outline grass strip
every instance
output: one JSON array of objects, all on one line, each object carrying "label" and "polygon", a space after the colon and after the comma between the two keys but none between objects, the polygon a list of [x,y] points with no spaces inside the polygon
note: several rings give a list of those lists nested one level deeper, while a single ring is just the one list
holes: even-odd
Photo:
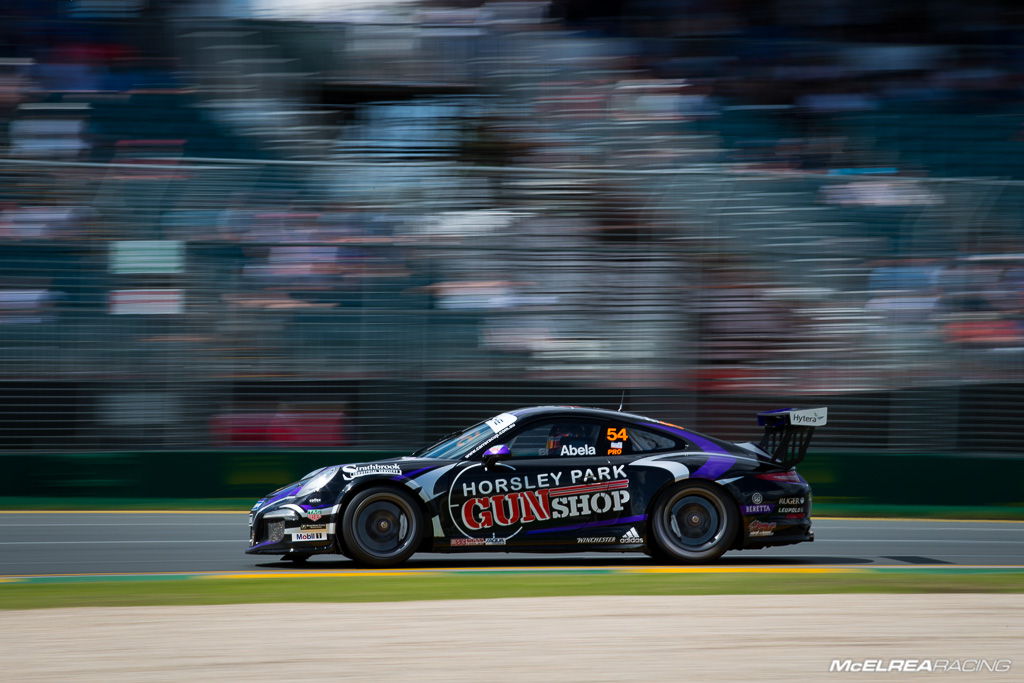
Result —
[{"label": "grass strip", "polygon": [[787,594],[842,593],[999,593],[1024,592],[1024,571],[989,574],[957,574],[901,571],[889,573],[867,570],[848,573],[811,575],[615,574],[520,574],[516,575],[432,574],[384,576],[260,579],[197,579],[117,583],[36,584],[0,583],[0,609],[22,609],[106,606],[191,605],[298,602],[355,602],[568,596],[633,595]]}]

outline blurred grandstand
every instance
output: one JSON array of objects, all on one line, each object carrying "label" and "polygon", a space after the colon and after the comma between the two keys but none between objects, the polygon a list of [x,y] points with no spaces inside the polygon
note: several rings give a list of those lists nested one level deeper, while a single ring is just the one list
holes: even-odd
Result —
[{"label": "blurred grandstand", "polygon": [[1024,430],[1024,195],[1023,16],[1012,2],[934,3],[908,13],[899,4],[860,1],[736,3],[614,2],[300,3],[301,13],[273,2],[24,1],[4,4],[0,52],[0,449],[12,452],[233,447],[411,446],[452,427],[511,406],[547,402],[616,406],[624,388],[631,407],[737,439],[753,432],[753,411],[788,403],[829,404],[835,426],[820,440],[834,447],[926,452],[1016,452]]}]

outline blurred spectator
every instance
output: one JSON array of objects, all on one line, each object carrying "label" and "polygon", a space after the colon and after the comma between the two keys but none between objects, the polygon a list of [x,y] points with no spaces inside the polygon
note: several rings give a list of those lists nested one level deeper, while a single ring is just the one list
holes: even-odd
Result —
[{"label": "blurred spectator", "polygon": [[0,239],[16,239],[20,240],[66,238],[77,236],[83,214],[89,213],[81,207],[50,205],[35,205],[33,206],[13,206],[6,208],[0,207]]},{"label": "blurred spectator", "polygon": [[325,408],[281,405],[276,411],[243,411],[218,413],[210,419],[210,429],[214,444],[221,447],[239,446],[286,447],[338,447],[350,444],[348,433],[348,419],[344,411]]},{"label": "blurred spectator", "polygon": [[53,307],[59,298],[58,294],[46,288],[9,288],[0,290],[0,325],[32,325],[54,321]]}]

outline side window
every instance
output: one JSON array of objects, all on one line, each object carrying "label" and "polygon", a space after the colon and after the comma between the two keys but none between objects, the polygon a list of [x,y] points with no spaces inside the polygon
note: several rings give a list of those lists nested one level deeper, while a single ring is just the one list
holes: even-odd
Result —
[{"label": "side window", "polygon": [[629,425],[612,425],[606,428],[605,438],[607,455],[622,455],[665,452],[676,450],[684,450],[687,446],[685,442],[674,439],[667,435]]},{"label": "side window", "polygon": [[579,420],[555,420],[539,423],[529,427],[514,438],[509,444],[512,458],[592,456],[597,454],[596,444],[600,435],[600,429],[597,423]]},{"label": "side window", "polygon": [[674,439],[666,435],[644,429],[636,428],[631,428],[630,432],[632,439],[632,453],[642,453],[677,450],[683,450],[685,447],[685,443]]}]

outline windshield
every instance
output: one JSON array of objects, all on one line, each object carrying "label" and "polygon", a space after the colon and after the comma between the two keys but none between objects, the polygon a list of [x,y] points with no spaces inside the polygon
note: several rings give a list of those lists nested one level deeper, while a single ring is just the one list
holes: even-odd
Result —
[{"label": "windshield", "polygon": [[423,452],[415,454],[417,458],[431,458],[451,460],[459,459],[495,435],[495,431],[484,421],[447,438],[443,438],[439,441],[423,450]]}]

